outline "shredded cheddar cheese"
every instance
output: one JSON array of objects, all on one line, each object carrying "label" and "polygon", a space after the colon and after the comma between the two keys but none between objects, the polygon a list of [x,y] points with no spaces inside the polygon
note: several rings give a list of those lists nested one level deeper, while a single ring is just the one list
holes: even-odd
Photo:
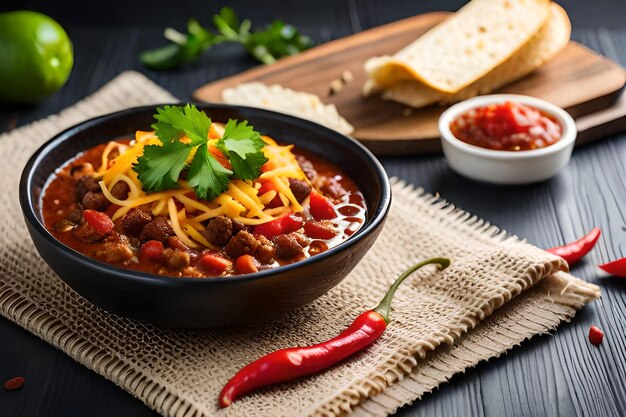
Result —
[{"label": "shredded cheddar cheese", "polygon": [[[292,152],[293,145],[283,146],[278,144],[271,138],[264,135],[263,139],[266,144],[263,151],[268,161],[264,166],[262,175],[255,180],[231,180],[228,189],[211,201],[198,199],[193,190],[183,179],[178,181],[179,188],[157,192],[145,192],[133,168],[146,145],[161,144],[155,133],[138,131],[134,139],[129,146],[113,141],[108,143],[103,152],[101,165],[94,175],[99,180],[99,184],[105,197],[112,203],[120,207],[111,215],[114,221],[120,219],[132,209],[140,207],[149,211],[154,215],[163,215],[168,217],[176,235],[183,243],[192,248],[202,247],[215,248],[201,235],[204,228],[203,222],[221,215],[237,220],[246,225],[259,225],[273,220],[289,212],[301,212],[303,208],[294,195],[289,186],[289,178],[308,181]],[[129,186],[128,197],[123,200],[116,198],[110,191],[120,180]],[[224,128],[214,123],[209,136],[208,146],[213,146]],[[263,194],[259,194],[262,185],[267,182],[272,182],[271,189]],[[267,207],[277,195],[280,202],[279,206]],[[111,153],[116,150],[118,155]]]}]

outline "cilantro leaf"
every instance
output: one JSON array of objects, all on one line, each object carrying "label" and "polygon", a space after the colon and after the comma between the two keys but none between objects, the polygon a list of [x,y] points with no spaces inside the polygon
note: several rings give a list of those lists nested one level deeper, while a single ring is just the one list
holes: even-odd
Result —
[{"label": "cilantro leaf", "polygon": [[250,180],[258,178],[260,174],[260,170],[263,164],[264,164],[269,160],[261,153],[248,154],[245,160],[235,153],[231,153],[230,158],[231,165],[234,173],[233,177],[244,180]]},{"label": "cilantro leaf", "polygon": [[247,121],[237,122],[236,120],[230,119],[226,125],[223,137],[218,141],[216,145],[221,152],[230,160],[233,170],[233,177],[240,179],[254,179],[259,176],[261,167],[267,160],[262,151],[265,144],[260,135]]},{"label": "cilantro leaf", "polygon": [[132,168],[138,173],[138,177],[142,184],[144,190],[149,191],[158,191],[175,188],[177,187],[177,183],[180,173],[185,166],[188,157],[191,150],[190,146],[178,141],[174,142],[163,142],[163,146],[155,145],[149,145],[144,147],[143,154]]},{"label": "cilantro leaf", "polygon": [[251,31],[251,22],[247,19],[240,22],[232,8],[223,7],[218,14],[213,16],[213,22],[216,33],[207,30],[194,19],[190,19],[187,26],[187,34],[183,34],[171,28],[165,29],[165,37],[173,43],[163,47],[143,52],[140,56],[141,62],[147,67],[159,70],[165,70],[172,69],[197,60],[203,52],[222,42],[233,42],[241,44],[254,58],[265,64],[269,64],[283,57],[296,54],[312,47],[314,43],[309,36],[303,35],[293,26],[277,20],[261,30]]},{"label": "cilantro leaf", "polygon": [[[154,116],[157,121],[152,126],[162,144],[145,146],[143,152],[133,167],[145,191],[160,191],[177,187],[181,171],[186,167],[192,150],[196,151],[191,161],[187,175],[187,182],[194,190],[197,196],[202,199],[213,199],[226,190],[231,177],[242,179],[256,179],[260,174],[261,166],[267,161],[262,150],[265,144],[260,135],[245,121],[229,120],[225,127],[224,135],[215,145],[230,162],[233,170],[226,169],[208,150],[208,133],[212,122],[208,116],[193,105],[188,104],[184,106],[166,106],[158,108]],[[184,136],[190,139],[191,143],[184,143],[179,140]]]},{"label": "cilantro leaf", "polygon": [[229,178],[233,172],[225,168],[209,153],[206,145],[200,145],[194,157],[187,175],[187,181],[190,186],[194,188],[197,196],[202,199],[207,199],[211,200],[215,198],[228,188]]},{"label": "cilantro leaf", "polygon": [[185,135],[192,141],[192,145],[196,146],[206,142],[211,124],[210,118],[203,112],[199,110],[193,105],[188,104],[184,107],[176,106],[165,106],[157,109],[157,113],[154,117],[158,121],[151,126],[156,132],[156,134],[163,143],[176,141]]}]

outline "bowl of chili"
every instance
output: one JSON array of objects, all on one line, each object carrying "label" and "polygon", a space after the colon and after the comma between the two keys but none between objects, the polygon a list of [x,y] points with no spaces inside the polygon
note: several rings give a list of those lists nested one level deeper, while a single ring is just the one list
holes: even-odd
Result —
[{"label": "bowl of chili", "polygon": [[[353,139],[318,124],[287,115],[261,109],[217,104],[199,104],[197,108],[204,111],[216,122],[226,123],[229,119],[246,120],[258,130],[284,143],[293,144],[304,152],[319,155],[344,171],[361,190],[366,211],[362,225],[344,241],[322,252],[295,262],[241,275],[206,277],[167,276],[150,271],[126,268],[92,257],[59,238],[45,221],[45,192],[55,177],[69,161],[100,145],[134,135],[137,130],[147,130],[153,122],[156,106],[134,108],[88,120],[59,134],[46,143],[31,157],[22,174],[19,193],[21,206],[29,232],[41,257],[69,286],[96,306],[116,314],[165,326],[203,328],[245,324],[266,320],[311,302],[334,287],[352,270],[373,244],[383,227],[391,202],[390,183],[382,166],[368,150]],[[90,215],[93,210],[85,210],[84,216]]]},{"label": "bowl of chili", "polygon": [[442,148],[450,166],[456,172],[469,178],[483,182],[512,185],[533,183],[547,180],[560,172],[569,162],[574,146],[577,133],[574,120],[566,111],[548,102],[532,97],[519,95],[497,94],[476,97],[453,105],[441,115],[438,126],[441,136]]}]

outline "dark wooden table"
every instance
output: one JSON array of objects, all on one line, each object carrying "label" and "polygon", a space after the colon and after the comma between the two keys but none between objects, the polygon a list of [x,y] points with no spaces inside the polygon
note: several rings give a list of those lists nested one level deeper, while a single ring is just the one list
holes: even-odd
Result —
[{"label": "dark wooden table", "polygon": [[[605,233],[587,260],[573,270],[575,274],[602,287],[603,298],[582,310],[571,323],[560,326],[553,336],[534,337],[506,355],[453,378],[450,382],[412,406],[399,410],[398,416],[450,416],[454,415],[491,416],[626,416],[626,280],[604,277],[593,265],[626,255],[626,134],[575,150],[571,163],[563,173],[547,183],[521,187],[493,187],[469,181],[451,172],[442,156],[386,158],[382,161],[389,173],[447,197],[453,203],[545,248],[569,241],[598,225]],[[22,125],[57,112],[94,91],[127,68],[139,70],[182,99],[188,99],[193,89],[203,83],[235,73],[256,64],[235,46],[222,46],[205,55],[197,65],[174,72],[159,73],[143,69],[135,58],[142,49],[162,44],[161,30],[168,24],[182,29],[187,18],[194,15],[205,22],[223,3],[186,0],[167,1],[97,2],[70,0],[0,1],[0,11],[24,8],[38,10],[53,16],[65,26],[74,43],[76,64],[67,86],[38,107],[0,107],[0,131]],[[0,391],[0,416],[153,416],[154,412],[116,386],[5,319],[0,319],[0,381],[19,374],[27,377],[27,385],[19,392]],[[363,0],[297,2],[287,1],[244,2],[227,2],[259,26],[277,17],[292,23],[322,42],[404,17],[431,10],[455,10],[463,0],[447,0],[438,2]],[[611,0],[569,0],[565,3],[574,24],[574,38],[626,66],[626,32],[621,29],[626,12],[626,2]],[[591,323],[600,326],[607,336],[600,348],[590,345],[586,336]]]}]

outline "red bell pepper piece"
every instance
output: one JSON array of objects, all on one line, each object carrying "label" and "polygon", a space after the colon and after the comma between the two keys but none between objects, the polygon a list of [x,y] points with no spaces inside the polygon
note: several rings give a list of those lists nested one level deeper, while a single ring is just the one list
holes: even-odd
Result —
[{"label": "red bell pepper piece", "polygon": [[268,385],[286,381],[319,372],[366,348],[379,338],[388,325],[392,298],[397,288],[403,281],[407,277],[416,270],[428,264],[437,264],[440,269],[446,268],[451,262],[445,258],[433,258],[414,265],[399,276],[389,289],[378,306],[359,315],[351,325],[338,336],[327,341],[313,346],[287,348],[273,352],[249,364],[240,370],[224,387],[219,396],[219,404],[222,408],[227,407],[239,397],[254,390]]},{"label": "red bell pepper piece", "polygon": [[162,262],[164,260],[164,256],[163,252],[165,247],[161,241],[153,240],[149,240],[142,245],[140,249],[140,258],[144,259],[148,259],[152,261],[158,262]]},{"label": "red bell pepper piece", "polygon": [[589,340],[593,345],[597,346],[601,344],[603,340],[603,335],[604,337],[603,331],[599,328],[595,326],[591,325],[589,332]]},{"label": "red bell pepper piece", "polygon": [[239,274],[247,274],[257,272],[259,270],[254,257],[248,254],[245,254],[238,257],[235,261],[235,271]]},{"label": "red bell pepper piece", "polygon": [[547,251],[562,258],[571,266],[573,265],[585,256],[596,244],[601,234],[600,228],[596,227],[588,233],[588,234],[573,242],[562,246],[547,249]]},{"label": "red bell pepper piece", "polygon": [[200,259],[200,263],[203,267],[209,271],[218,275],[221,274],[230,268],[232,264],[230,260],[223,257],[217,254],[209,252],[202,255]]},{"label": "red bell pepper piece", "polygon": [[304,225],[305,234],[309,237],[313,239],[317,239],[326,240],[331,239],[338,234],[338,230],[333,226],[331,224],[319,221],[307,221]]},{"label": "red bell pepper piece", "polygon": [[310,212],[313,217],[317,220],[325,220],[332,219],[337,217],[337,213],[332,202],[322,195],[315,191],[310,192]]},{"label": "red bell pepper piece", "polygon": [[618,277],[622,277],[626,278],[626,257],[598,266],[602,269],[610,274]]},{"label": "red bell pepper piece", "polygon": [[112,220],[105,214],[101,212],[93,210],[88,209],[83,211],[84,218],[88,225],[93,228],[96,233],[100,236],[104,236],[111,232],[114,228],[114,224]]},{"label": "red bell pepper piece", "polygon": [[289,213],[267,223],[261,224],[255,227],[254,234],[262,235],[268,238],[272,238],[278,235],[293,232],[301,228],[304,222],[303,219],[292,213]]}]

